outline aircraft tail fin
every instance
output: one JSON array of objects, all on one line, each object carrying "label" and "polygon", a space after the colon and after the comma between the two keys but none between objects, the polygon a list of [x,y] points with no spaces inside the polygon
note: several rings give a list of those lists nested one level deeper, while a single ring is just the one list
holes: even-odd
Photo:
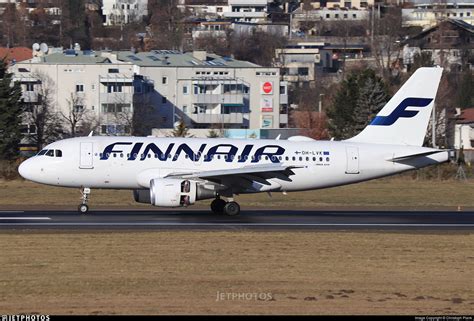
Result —
[{"label": "aircraft tail fin", "polygon": [[414,73],[382,109],[367,127],[360,133],[347,141],[366,143],[391,144],[401,145],[422,146],[433,107],[443,69],[438,67],[423,67],[418,69]]}]

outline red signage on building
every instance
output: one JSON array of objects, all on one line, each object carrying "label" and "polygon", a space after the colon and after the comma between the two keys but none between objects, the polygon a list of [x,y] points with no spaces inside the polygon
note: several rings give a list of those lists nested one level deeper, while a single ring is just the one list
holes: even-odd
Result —
[{"label": "red signage on building", "polygon": [[267,94],[271,94],[273,90],[273,86],[271,82],[265,82],[262,87],[264,93]]}]

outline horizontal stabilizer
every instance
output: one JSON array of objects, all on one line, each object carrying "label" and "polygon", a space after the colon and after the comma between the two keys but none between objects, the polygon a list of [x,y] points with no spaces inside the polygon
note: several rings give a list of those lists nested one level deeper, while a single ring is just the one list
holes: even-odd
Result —
[{"label": "horizontal stabilizer", "polygon": [[442,152],[445,152],[442,150],[434,150],[425,152],[417,153],[402,155],[397,155],[393,157],[386,159],[388,161],[398,162],[420,157],[427,156],[435,154]]}]

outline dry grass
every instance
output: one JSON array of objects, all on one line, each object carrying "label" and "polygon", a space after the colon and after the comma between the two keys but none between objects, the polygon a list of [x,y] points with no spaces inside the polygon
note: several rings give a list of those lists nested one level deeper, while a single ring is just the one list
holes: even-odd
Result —
[{"label": "dry grass", "polygon": [[[415,234],[355,232],[267,232],[261,233],[245,231],[224,232],[48,232],[0,232],[0,311],[7,314],[26,313],[65,314],[110,314],[228,313],[367,314],[471,314],[474,307],[473,251],[474,234]],[[232,293],[270,293],[273,300],[247,300],[241,299],[216,301],[217,292]]]},{"label": "dry grass", "polygon": [[[468,208],[474,208],[474,181],[462,182],[451,180],[444,181],[432,180],[415,180],[404,178],[390,178],[335,188],[304,192],[290,193],[286,196],[280,193],[273,193],[271,198],[266,194],[241,195],[237,198],[244,208],[255,207],[265,207],[278,208],[282,207],[301,208],[336,207],[374,207],[422,209],[427,208],[443,208],[456,209],[458,205]],[[13,181],[0,181],[0,208],[11,207],[23,208],[29,206],[65,206],[75,210],[81,196],[78,189],[71,189],[41,185],[21,180]],[[131,191],[105,190],[92,190],[91,205],[97,207],[108,207],[113,206],[150,208],[146,205],[141,205],[134,202]],[[209,201],[198,202],[198,206],[207,206]]]}]

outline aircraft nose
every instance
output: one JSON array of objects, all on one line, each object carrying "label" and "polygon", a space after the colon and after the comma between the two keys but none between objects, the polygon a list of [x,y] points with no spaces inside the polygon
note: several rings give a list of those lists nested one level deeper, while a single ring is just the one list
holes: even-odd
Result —
[{"label": "aircraft nose", "polygon": [[32,180],[33,172],[32,160],[30,159],[23,161],[20,165],[18,169],[20,175],[24,178],[30,180]]}]

